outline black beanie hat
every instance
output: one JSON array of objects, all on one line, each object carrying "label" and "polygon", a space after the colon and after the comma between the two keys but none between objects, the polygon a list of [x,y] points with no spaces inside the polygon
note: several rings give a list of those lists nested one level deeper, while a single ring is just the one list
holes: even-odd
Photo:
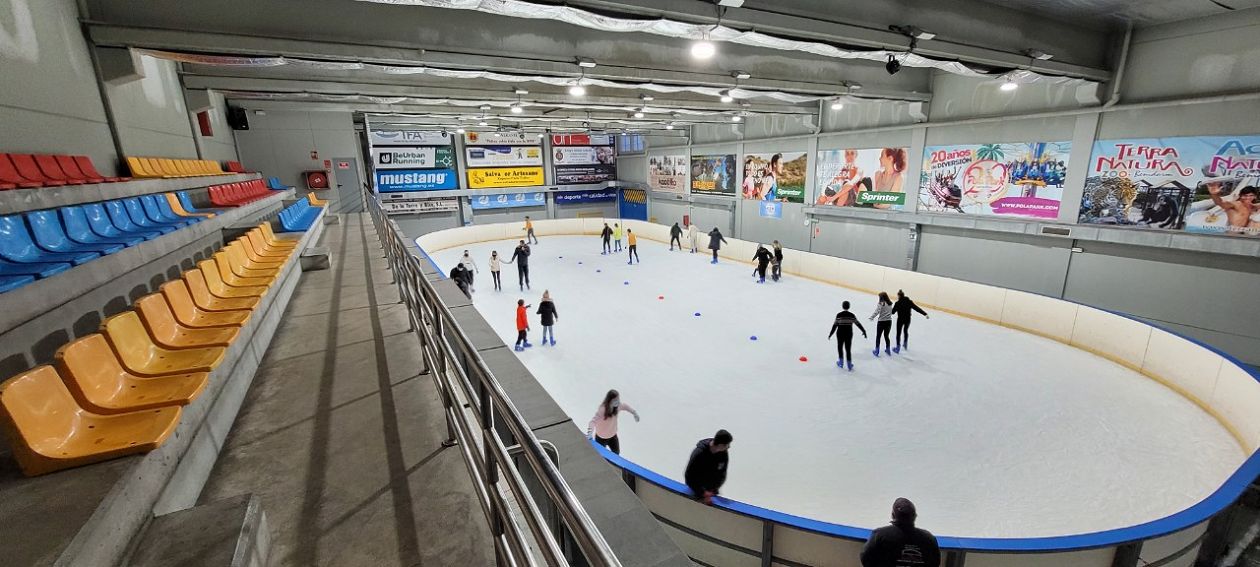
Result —
[{"label": "black beanie hat", "polygon": [[894,501],[892,512],[892,519],[896,522],[900,522],[913,523],[917,517],[917,513],[914,503],[905,498],[899,498]]}]

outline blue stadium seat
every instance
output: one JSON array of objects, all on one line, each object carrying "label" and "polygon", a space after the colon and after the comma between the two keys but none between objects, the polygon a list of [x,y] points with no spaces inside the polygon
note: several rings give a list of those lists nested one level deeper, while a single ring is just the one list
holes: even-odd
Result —
[{"label": "blue stadium seat", "polygon": [[303,199],[298,201],[282,210],[279,217],[282,228],[282,232],[300,232],[305,231],[312,226],[316,218],[318,218],[321,212],[320,208],[312,207],[309,202]]},{"label": "blue stadium seat", "polygon": [[0,293],[7,292],[22,286],[35,280],[34,276],[28,276],[24,275],[20,276],[4,276],[0,275]]},{"label": "blue stadium seat", "polygon": [[115,230],[117,236],[107,237],[94,232],[84,209],[77,206],[61,207],[60,212],[67,236],[73,241],[88,244],[121,244],[128,247],[136,245],[146,240],[143,236],[135,235],[129,235],[116,231],[102,209],[101,214],[104,218],[104,223]]},{"label": "blue stadium seat", "polygon": [[145,211],[144,205],[138,197],[120,199],[121,200],[132,222],[145,228],[157,228],[161,230],[171,229],[168,232],[183,228],[183,225],[159,220],[151,217]]},{"label": "blue stadium seat", "polygon": [[268,188],[272,190],[285,190],[291,187],[286,186],[280,181],[278,177],[268,177],[267,182]]},{"label": "blue stadium seat", "polygon": [[96,252],[104,255],[114,253],[125,248],[125,244],[110,244],[106,243],[92,244],[87,244],[76,242],[68,238],[63,228],[55,210],[32,211],[25,215],[32,234],[37,245],[46,250],[53,252],[73,253],[80,252]]},{"label": "blue stadium seat", "polygon": [[[128,238],[136,236],[149,240],[161,236],[162,232],[154,230],[150,231],[134,226],[120,203],[111,202],[92,203],[81,206],[93,230],[97,235],[113,238]],[[120,220],[115,220],[116,216]]]},{"label": "blue stadium seat", "polygon": [[200,209],[193,206],[191,198],[188,195],[186,191],[180,191],[176,193],[177,197],[184,208],[187,212],[195,214],[200,213],[213,213],[218,214],[220,211],[216,209]]},{"label": "blue stadium seat", "polygon": [[195,224],[201,220],[189,217],[180,217],[176,215],[172,211],[168,213],[169,209],[164,209],[160,203],[165,203],[165,199],[155,195],[146,195],[139,197],[146,215],[151,219],[155,221],[178,226],[182,228]]},{"label": "blue stadium seat", "polygon": [[69,263],[60,262],[54,263],[13,263],[0,259],[0,275],[7,276],[22,276],[27,275],[39,278],[49,277],[55,274],[68,270],[73,266]]},{"label": "blue stadium seat", "polygon": [[148,220],[139,204],[138,200],[131,200],[132,205],[139,211],[133,214],[125,200],[106,201],[104,204],[114,225],[122,230],[130,232],[158,232],[164,235],[173,232],[178,228],[165,225],[158,225]]},{"label": "blue stadium seat", "polygon": [[0,257],[13,263],[32,263],[67,262],[78,265],[88,262],[100,256],[97,252],[84,252],[62,253],[44,251],[37,246],[21,217],[16,215],[9,216],[0,216]]}]

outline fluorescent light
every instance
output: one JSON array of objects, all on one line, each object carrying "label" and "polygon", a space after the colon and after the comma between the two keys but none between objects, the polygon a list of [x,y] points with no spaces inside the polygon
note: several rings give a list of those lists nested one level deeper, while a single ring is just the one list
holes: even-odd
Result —
[{"label": "fluorescent light", "polygon": [[1001,85],[1000,88],[1003,91],[1013,91],[1018,88],[1018,84],[1008,79],[1008,80]]},{"label": "fluorescent light", "polygon": [[593,68],[597,66],[596,62],[592,59],[583,57],[577,57],[576,60],[578,66],[585,68]]},{"label": "fluorescent light", "polygon": [[586,91],[585,87],[579,84],[575,84],[570,87],[568,91],[570,95],[579,97],[585,95]]},{"label": "fluorescent light", "polygon": [[644,94],[639,97],[645,102],[649,102],[653,101],[655,97],[651,95],[645,94]]},{"label": "fluorescent light", "polygon": [[720,99],[722,103],[728,103],[733,102],[734,98],[731,95],[729,90],[725,91],[722,91]]},{"label": "fluorescent light", "polygon": [[1031,48],[1024,51],[1025,54],[1031,58],[1037,60],[1049,60],[1053,58],[1053,55],[1037,49]]},{"label": "fluorescent light", "polygon": [[744,0],[719,0],[718,5],[725,7],[729,7],[738,8],[744,4]]},{"label": "fluorescent light", "polygon": [[515,104],[510,107],[510,111],[515,114],[519,114],[523,112],[523,108],[518,104]]},{"label": "fluorescent light", "polygon": [[841,110],[843,107],[843,103],[838,99],[832,101],[830,107],[833,110]]},{"label": "fluorescent light", "polygon": [[644,117],[644,113],[642,112],[635,112],[633,115],[634,118],[640,119]]},{"label": "fluorescent light", "polygon": [[463,128],[458,128],[457,130],[456,128],[456,133],[461,134],[463,134],[467,131]]},{"label": "fluorescent light", "polygon": [[706,60],[714,56],[716,49],[713,43],[707,40],[700,40],[693,43],[690,49],[691,56],[696,59]]},{"label": "fluorescent light", "polygon": [[480,108],[479,109],[483,111],[487,111],[491,109],[492,107],[489,105],[482,105],[478,107]]},{"label": "fluorescent light", "polygon": [[543,139],[544,138],[544,134],[540,133],[536,135],[539,139]]},{"label": "fluorescent light", "polygon": [[736,70],[731,72],[731,76],[737,79],[743,80],[751,78],[751,74],[745,71],[740,70]]},{"label": "fluorescent light", "polygon": [[488,126],[488,124],[487,122],[483,120],[478,123],[479,126],[484,127]]},{"label": "fluorescent light", "polygon": [[731,117],[732,122],[740,122],[742,121],[742,117],[738,115],[736,115]]},{"label": "fluorescent light", "polygon": [[521,95],[525,95],[529,94],[529,91],[525,89],[521,88],[517,88],[514,90],[514,94]]},{"label": "fluorescent light", "polygon": [[674,129],[674,125],[671,123],[672,124],[668,124],[664,127],[668,130],[672,130]]}]

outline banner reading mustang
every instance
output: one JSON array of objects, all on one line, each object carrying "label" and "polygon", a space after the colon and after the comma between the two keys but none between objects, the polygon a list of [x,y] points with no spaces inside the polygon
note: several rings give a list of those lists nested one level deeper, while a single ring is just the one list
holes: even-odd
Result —
[{"label": "banner reading mustang", "polygon": [[1071,147],[1071,142],[1006,143],[926,147],[919,187],[920,206],[926,211],[1055,219],[1058,215]]},{"label": "banner reading mustang", "polygon": [[819,151],[815,178],[819,193],[814,204],[819,205],[870,207],[884,209],[901,210],[906,202],[905,187],[905,172],[907,164],[907,148],[878,148],[874,149],[851,149]]},{"label": "banner reading mustang", "polygon": [[1220,136],[1216,137],[1181,137],[1150,139],[1105,140],[1095,142],[1086,178],[1079,221],[1085,223],[1168,229],[1203,233],[1260,236],[1260,136]]}]

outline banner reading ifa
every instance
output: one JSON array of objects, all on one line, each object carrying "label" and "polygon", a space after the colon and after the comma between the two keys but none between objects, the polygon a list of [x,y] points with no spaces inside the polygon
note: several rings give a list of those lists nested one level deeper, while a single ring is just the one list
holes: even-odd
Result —
[{"label": "banner reading ifa", "polygon": [[376,188],[380,192],[413,191],[423,191],[453,189],[458,189],[458,177],[456,171],[449,169],[427,169],[423,170],[376,170],[375,175]]},{"label": "banner reading ifa", "polygon": [[455,169],[454,150],[449,146],[428,146],[426,147],[394,147],[372,148],[372,156],[375,168],[380,169],[421,169],[434,168]]},{"label": "banner reading ifa", "polygon": [[691,192],[698,194],[708,194],[732,196],[736,194],[735,188],[736,182],[736,169],[735,156],[730,154],[724,155],[696,155],[691,157],[691,170],[690,177]]},{"label": "banner reading ifa", "polygon": [[742,193],[743,199],[803,203],[804,199],[807,156],[805,152],[789,152],[769,154],[745,154]]},{"label": "banner reading ifa", "polygon": [[648,183],[651,190],[675,193],[685,193],[689,164],[686,155],[665,155],[663,156],[649,156],[648,161]]},{"label": "banner reading ifa", "polygon": [[597,202],[616,201],[618,190],[614,188],[609,189],[562,192],[555,193],[554,199],[557,204],[568,204]]},{"label": "banner reading ifa", "polygon": [[1086,176],[1079,220],[1084,223],[1177,230],[1199,233],[1260,236],[1260,136],[1181,137],[1146,139],[1105,140],[1095,142]]},{"label": "banner reading ifa", "polygon": [[846,206],[901,210],[906,203],[905,182],[908,148],[875,148],[871,149],[851,149],[819,151],[817,160],[816,183],[819,193],[814,205],[825,206]]},{"label": "banner reading ifa", "polygon": [[546,198],[543,192],[530,193],[477,195],[469,197],[471,208],[475,210],[539,206],[546,206]]},{"label": "banner reading ifa", "polygon": [[466,148],[466,166],[471,167],[482,167],[543,166],[542,148],[525,146],[477,146]]},{"label": "banner reading ifa", "polygon": [[475,189],[488,188],[525,187],[543,185],[545,180],[543,167],[505,167],[507,168],[471,169],[467,171],[469,188]]},{"label": "banner reading ifa", "polygon": [[931,212],[950,212],[968,214],[1029,217],[1047,219],[1057,219],[1071,146],[1070,142],[1007,143],[926,147],[919,187],[920,207]]},{"label": "banner reading ifa", "polygon": [[373,146],[384,145],[427,146],[448,146],[452,144],[452,140],[449,134],[444,132],[407,130],[399,131],[387,131],[369,130],[369,141]]}]

